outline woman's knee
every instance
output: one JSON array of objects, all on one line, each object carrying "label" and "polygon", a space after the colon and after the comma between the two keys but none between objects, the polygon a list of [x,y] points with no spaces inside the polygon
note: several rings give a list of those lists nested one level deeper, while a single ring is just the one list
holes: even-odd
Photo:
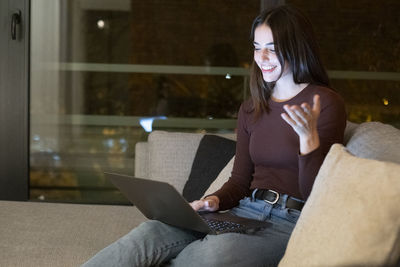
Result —
[{"label": "woman's knee", "polygon": [[153,239],[156,239],[161,236],[163,232],[165,232],[166,225],[158,221],[154,220],[151,220],[144,222],[130,231],[125,237],[128,239],[133,239],[137,241],[142,242],[145,240],[149,241]]},{"label": "woman's knee", "polygon": [[164,227],[164,224],[159,221],[155,220],[150,220],[142,223],[137,227],[134,229],[139,229],[143,231],[152,231],[157,230]]}]

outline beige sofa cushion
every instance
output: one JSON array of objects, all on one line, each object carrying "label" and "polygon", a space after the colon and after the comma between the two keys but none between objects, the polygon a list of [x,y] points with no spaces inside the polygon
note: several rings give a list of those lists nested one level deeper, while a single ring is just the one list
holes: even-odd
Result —
[{"label": "beige sofa cushion", "polygon": [[149,160],[148,147],[148,143],[146,142],[137,142],[135,146],[135,176],[141,178],[147,178],[149,175],[148,171],[149,167],[148,166]]},{"label": "beige sofa cushion", "polygon": [[279,266],[380,266],[392,264],[394,259],[398,259],[400,253],[399,248],[400,211],[398,198],[400,194],[400,165],[394,163],[358,158],[349,154],[343,146],[337,144],[332,146],[320,170],[315,182],[310,196],[289,241],[286,252]]},{"label": "beige sofa cushion", "polygon": [[184,186],[189,176],[195,155],[200,142],[204,134],[173,132],[155,131],[149,135],[148,142],[148,148],[149,158],[148,167],[149,179],[160,180],[169,183],[175,187],[181,194]]},{"label": "beige sofa cushion", "polygon": [[129,232],[129,231],[147,219],[133,206],[95,205],[63,204],[7,201],[0,201],[0,266],[7,266],[29,267],[33,266],[50,267],[74,267],[79,266],[89,259],[96,253]]}]

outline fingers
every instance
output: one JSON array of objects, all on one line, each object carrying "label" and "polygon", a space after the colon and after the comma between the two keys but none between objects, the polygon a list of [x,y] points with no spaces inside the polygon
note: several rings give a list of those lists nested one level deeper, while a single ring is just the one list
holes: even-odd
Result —
[{"label": "fingers", "polygon": [[215,200],[211,199],[206,199],[208,200],[200,200],[194,201],[190,203],[191,207],[196,211],[214,211],[218,209],[218,205]]},{"label": "fingers", "polygon": [[303,112],[309,116],[311,115],[311,108],[309,104],[308,103],[305,103],[301,104],[301,106],[302,110],[303,108]]},{"label": "fingers", "polygon": [[194,201],[190,203],[191,207],[196,211],[201,210],[205,205],[204,201],[200,200],[196,200],[198,201]]},{"label": "fingers", "polygon": [[314,114],[319,114],[321,109],[320,96],[316,94],[315,96],[314,94],[313,101],[313,106],[312,110]]},{"label": "fingers", "polygon": [[281,117],[290,125],[293,127],[297,126],[296,125],[296,122],[292,119],[285,113],[281,113]]},{"label": "fingers", "polygon": [[[312,109],[308,103],[303,103],[299,106],[295,105],[290,106],[285,104],[283,107],[286,113],[281,113],[281,116],[286,123],[288,123],[299,136],[300,138],[300,149],[301,153],[305,154],[308,149],[302,149],[302,147],[306,147],[309,145],[302,145],[302,140],[310,140],[310,137],[314,137],[317,132],[317,123],[321,108],[320,97],[319,95],[314,95],[313,100],[313,104]],[[319,140],[317,135],[317,139],[312,139]],[[319,143],[316,145],[319,146]]]},{"label": "fingers", "polygon": [[300,125],[302,125],[308,122],[309,118],[309,114],[303,110],[305,109],[303,108],[295,105],[293,106],[286,105],[283,107],[289,116],[291,120],[295,122],[295,124]]},{"label": "fingers", "polygon": [[209,199],[204,201],[205,202],[205,206],[204,208],[209,211],[214,211],[218,209],[218,205],[217,205],[216,201],[212,200],[213,199]]},{"label": "fingers", "polygon": [[299,108],[299,106],[295,105],[292,106],[286,105],[283,107],[287,114],[283,113],[281,115],[284,120],[291,125],[303,125],[309,123],[312,119],[316,119],[319,115],[321,107],[320,98],[320,97],[317,93],[313,98],[313,105],[312,109],[308,103],[302,103]]}]

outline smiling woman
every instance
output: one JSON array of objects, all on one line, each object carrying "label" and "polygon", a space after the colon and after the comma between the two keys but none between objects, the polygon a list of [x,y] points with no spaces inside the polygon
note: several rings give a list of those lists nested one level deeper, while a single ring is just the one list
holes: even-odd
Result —
[{"label": "smiling woman", "polygon": [[[251,85],[251,99],[243,102],[238,113],[236,152],[231,177],[216,191],[201,199],[190,202],[195,211],[215,212],[228,210],[232,215],[269,222],[272,226],[239,234],[234,232],[217,235],[204,234],[171,225],[155,220],[145,222],[120,239],[102,250],[86,263],[85,267],[102,265],[145,266],[169,264],[173,266],[187,266],[193,263],[209,266],[276,266],[283,255],[286,245],[304,204],[309,195],[317,173],[332,143],[342,143],[346,120],[344,104],[340,96],[328,87],[327,74],[320,63],[318,51],[310,49],[306,58],[301,57],[301,47],[312,46],[314,42],[314,35],[309,35],[310,45],[305,37],[291,40],[296,46],[284,44],[287,39],[278,39],[286,32],[293,32],[293,25],[298,25],[299,35],[304,36],[309,29],[301,28],[310,26],[303,14],[293,7],[284,5],[264,10],[253,22],[252,35],[255,48],[251,80],[261,81]],[[272,97],[289,96],[288,100],[279,99],[275,101]],[[277,28],[272,27],[276,24],[285,25]],[[300,63],[303,67],[300,71],[297,67]],[[288,47],[296,51],[287,51]],[[306,62],[310,57],[313,62]]]}]

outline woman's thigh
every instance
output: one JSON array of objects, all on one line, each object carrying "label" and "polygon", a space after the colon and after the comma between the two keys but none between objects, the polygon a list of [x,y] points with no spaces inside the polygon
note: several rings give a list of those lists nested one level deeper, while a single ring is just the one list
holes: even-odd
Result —
[{"label": "woman's thigh", "polygon": [[277,266],[284,253],[290,234],[274,227],[270,227],[256,232],[252,234],[248,234],[230,233],[218,235],[209,235],[202,239],[193,242],[187,246],[178,254],[176,258],[171,261],[171,266],[189,266],[193,267],[198,266]]},{"label": "woman's thigh", "polygon": [[149,266],[158,265],[174,257],[188,244],[201,237],[203,237],[194,232],[185,230],[167,225],[158,221],[148,221],[143,223],[115,242],[99,252],[83,266]]}]

